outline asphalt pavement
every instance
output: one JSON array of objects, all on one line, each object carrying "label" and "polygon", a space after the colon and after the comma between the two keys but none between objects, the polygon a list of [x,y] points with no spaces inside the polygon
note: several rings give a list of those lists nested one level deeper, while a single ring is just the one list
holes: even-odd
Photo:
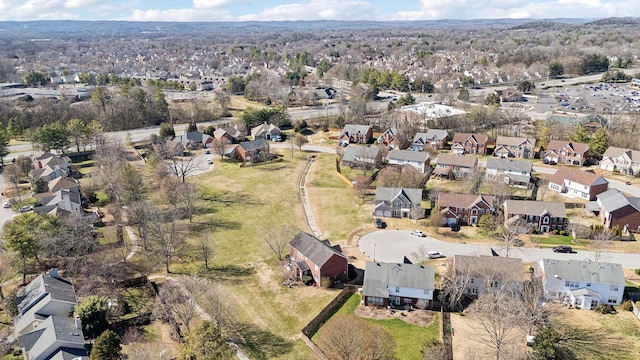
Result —
[{"label": "asphalt pavement", "polygon": [[[506,250],[503,246],[495,244],[491,245],[459,243],[451,243],[442,241],[429,236],[425,237],[418,237],[405,230],[380,230],[366,234],[359,239],[358,244],[359,250],[372,261],[385,262],[403,262],[404,257],[413,258],[412,253],[417,251],[421,244],[428,251],[438,251],[450,258],[456,255],[467,255],[471,256],[484,255],[492,255],[492,249],[501,256],[506,256]],[[527,262],[537,262],[542,259],[577,260],[594,260],[594,251],[577,251],[573,253],[554,253],[551,248],[509,247],[509,257],[519,258]],[[640,267],[640,254],[635,254],[612,252],[605,252],[600,257],[600,262],[620,263],[624,268],[633,269]]]}]

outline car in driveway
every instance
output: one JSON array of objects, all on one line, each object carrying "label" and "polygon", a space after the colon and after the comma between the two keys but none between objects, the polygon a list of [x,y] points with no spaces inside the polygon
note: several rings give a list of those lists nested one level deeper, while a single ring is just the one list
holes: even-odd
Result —
[{"label": "car in driveway", "polygon": [[5,208],[10,208],[11,206],[9,202],[3,202],[2,207]]},{"label": "car in driveway", "polygon": [[384,229],[386,226],[386,222],[379,218],[376,218],[375,220],[375,224],[376,228],[380,229]]},{"label": "car in driveway", "polygon": [[19,208],[19,212],[23,213],[26,212],[33,210],[33,207],[31,206],[23,206]]},{"label": "car in driveway", "polygon": [[415,236],[422,237],[426,237],[426,236],[422,231],[418,230],[412,230],[410,234]]},{"label": "car in driveway", "polygon": [[443,258],[446,256],[441,253],[437,251],[429,251],[427,254],[428,258],[431,259],[436,259]]},{"label": "car in driveway", "polygon": [[212,165],[213,163],[212,159],[208,158],[210,159],[207,159],[207,164]]},{"label": "car in driveway", "polygon": [[457,224],[451,224],[450,227],[451,231],[456,232],[460,231],[460,226]]},{"label": "car in driveway", "polygon": [[553,252],[562,253],[572,253],[573,251],[572,247],[570,246],[557,246],[553,247]]}]

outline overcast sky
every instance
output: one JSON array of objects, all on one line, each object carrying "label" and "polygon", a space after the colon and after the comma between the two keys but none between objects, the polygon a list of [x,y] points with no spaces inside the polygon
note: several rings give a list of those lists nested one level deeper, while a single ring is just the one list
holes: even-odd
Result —
[{"label": "overcast sky", "polygon": [[522,18],[581,18],[640,17],[639,0],[126,0],[0,0],[0,20],[125,20],[148,21],[228,21],[251,20],[267,21],[274,20],[412,20]]}]

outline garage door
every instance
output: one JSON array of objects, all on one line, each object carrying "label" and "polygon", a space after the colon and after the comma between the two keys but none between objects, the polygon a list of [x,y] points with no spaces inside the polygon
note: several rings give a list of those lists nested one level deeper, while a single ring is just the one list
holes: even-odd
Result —
[{"label": "garage door", "polygon": [[455,218],[447,218],[447,225],[457,224],[457,219]]}]

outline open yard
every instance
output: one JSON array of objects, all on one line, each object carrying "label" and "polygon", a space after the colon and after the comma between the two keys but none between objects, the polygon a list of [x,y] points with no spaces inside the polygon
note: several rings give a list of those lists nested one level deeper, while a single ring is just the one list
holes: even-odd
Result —
[{"label": "open yard", "polygon": [[[397,346],[397,350],[396,355],[398,359],[407,360],[421,360],[421,344],[428,340],[434,339],[441,340],[440,330],[440,314],[435,312],[417,310],[410,313],[397,311],[393,315],[387,309],[375,310],[369,309],[360,304],[361,300],[361,295],[354,293],[345,303],[331,318],[341,315],[358,316],[362,317],[367,321],[383,327],[393,338]],[[312,339],[316,342],[322,335],[322,327]]]}]

